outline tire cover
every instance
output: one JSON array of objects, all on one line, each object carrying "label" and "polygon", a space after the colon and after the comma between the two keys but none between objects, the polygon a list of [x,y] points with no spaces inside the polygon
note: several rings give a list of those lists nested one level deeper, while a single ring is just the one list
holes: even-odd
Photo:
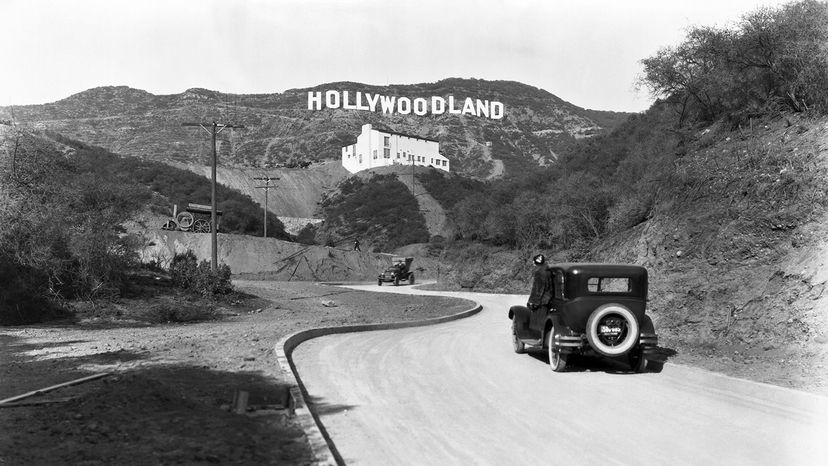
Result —
[{"label": "tire cover", "polygon": [[[625,354],[633,348],[638,340],[640,331],[638,322],[632,312],[627,308],[619,304],[612,303],[603,305],[596,309],[590,316],[587,323],[587,339],[591,347],[600,354],[607,356],[617,356]],[[621,317],[625,320],[627,327],[627,333],[621,341],[615,346],[611,346],[601,341],[598,334],[599,326],[604,317],[611,314]]]}]

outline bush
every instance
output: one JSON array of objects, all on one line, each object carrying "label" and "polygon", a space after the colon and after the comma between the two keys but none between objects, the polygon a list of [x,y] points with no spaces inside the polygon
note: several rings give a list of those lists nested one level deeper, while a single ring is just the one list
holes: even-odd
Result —
[{"label": "bush", "polygon": [[231,268],[225,264],[220,264],[215,271],[212,271],[210,262],[204,260],[199,263],[194,253],[189,249],[185,254],[176,254],[171,262],[169,271],[171,279],[174,285],[194,292],[206,297],[218,294],[227,294],[233,291],[231,280]]}]

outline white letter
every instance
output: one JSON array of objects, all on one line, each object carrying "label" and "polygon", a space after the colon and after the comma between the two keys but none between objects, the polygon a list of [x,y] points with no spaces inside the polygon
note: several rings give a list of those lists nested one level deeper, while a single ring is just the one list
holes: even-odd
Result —
[{"label": "white letter", "polygon": [[349,103],[349,91],[343,91],[343,109],[350,109],[352,110],[357,109],[356,105],[352,104]]},{"label": "white letter", "polygon": [[314,105],[316,106],[315,110],[321,110],[322,97],[321,92],[322,91],[316,92],[308,91],[308,110],[314,110]]},{"label": "white letter", "polygon": [[357,100],[356,107],[359,110],[369,110],[369,107],[366,106],[362,104],[362,93],[359,91],[357,91],[357,95],[356,102]]},{"label": "white letter", "polygon": [[476,111],[478,116],[482,116],[489,117],[489,101],[477,99],[476,104]]},{"label": "white letter", "polygon": [[431,100],[432,100],[432,104],[431,113],[437,115],[445,113],[445,99],[437,96],[433,96]]},{"label": "white letter", "polygon": [[501,102],[493,101],[491,104],[491,119],[502,119],[504,114],[504,106]]},{"label": "white letter", "polygon": [[326,104],[327,108],[335,108],[333,109],[339,108],[340,104],[340,96],[338,91],[326,91]]},{"label": "white letter", "polygon": [[416,98],[414,101],[414,113],[418,115],[422,116],[426,115],[427,111],[427,101],[422,98]]},{"label": "white letter", "polygon": [[411,100],[406,97],[400,97],[397,102],[398,113],[406,115],[411,113]]},{"label": "white letter", "polygon": [[381,96],[381,104],[383,113],[393,114],[396,97],[391,97]]},{"label": "white letter", "polygon": [[448,99],[449,113],[454,114],[459,114],[462,112],[459,110],[454,108],[454,97],[452,96],[448,96]]},{"label": "white letter", "polygon": [[466,113],[477,116],[476,115],[474,105],[474,103],[471,98],[466,98],[463,108],[463,114],[468,114]]},{"label": "white letter", "polygon": [[381,96],[380,95],[376,95],[366,94],[366,98],[368,102],[371,112],[376,111],[376,107],[379,100]]}]

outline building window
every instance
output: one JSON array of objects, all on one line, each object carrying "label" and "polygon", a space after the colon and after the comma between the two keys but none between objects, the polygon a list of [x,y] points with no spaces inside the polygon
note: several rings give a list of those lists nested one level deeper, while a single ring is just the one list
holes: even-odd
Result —
[{"label": "building window", "polygon": [[400,154],[401,153],[397,152],[396,157],[397,158],[399,159],[400,158]]},{"label": "building window", "polygon": [[373,159],[377,159],[377,150],[373,150]]},{"label": "building window", "polygon": [[390,158],[390,148],[386,147],[385,149],[384,147],[384,158]]},{"label": "building window", "polygon": [[384,139],[384,146],[389,147],[390,147],[390,138],[389,136],[385,136]]}]

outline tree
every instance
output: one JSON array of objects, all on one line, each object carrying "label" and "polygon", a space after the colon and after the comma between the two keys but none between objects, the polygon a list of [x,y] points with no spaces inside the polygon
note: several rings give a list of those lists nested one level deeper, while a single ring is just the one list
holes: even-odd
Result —
[{"label": "tree", "polygon": [[711,121],[724,115],[738,118],[739,114],[771,111],[781,107],[796,111],[815,109],[821,112],[828,112],[828,35],[828,3],[811,0],[805,0],[775,9],[763,8],[744,15],[739,23],[733,28],[694,27],[689,30],[684,41],[677,46],[663,48],[653,56],[642,60],[644,71],[638,85],[648,88],[654,97],[665,99],[680,113],[680,125],[687,118],[702,121]]}]

